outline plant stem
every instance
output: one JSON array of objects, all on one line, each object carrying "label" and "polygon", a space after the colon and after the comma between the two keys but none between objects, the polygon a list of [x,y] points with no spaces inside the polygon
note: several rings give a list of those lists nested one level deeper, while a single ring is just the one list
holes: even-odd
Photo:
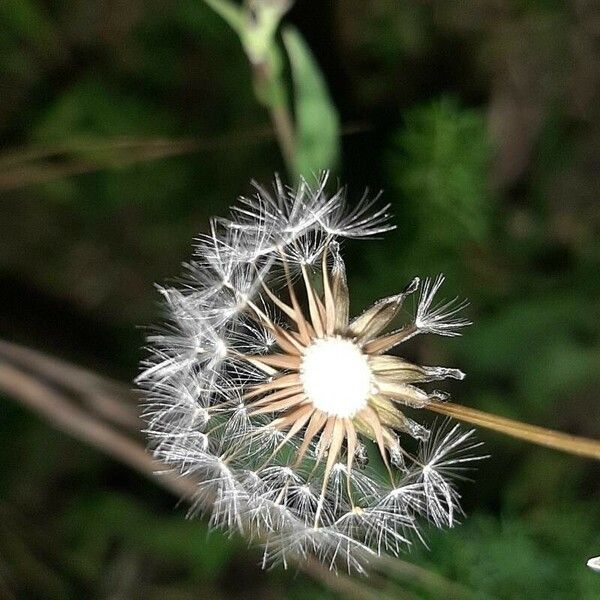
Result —
[{"label": "plant stem", "polygon": [[502,417],[472,408],[448,402],[434,402],[426,406],[428,410],[451,417],[458,420],[489,429],[539,445],[544,446],[572,454],[600,460],[600,441],[588,438],[580,437]]},{"label": "plant stem", "polygon": [[255,92],[258,100],[268,109],[276,138],[287,169],[290,174],[294,174],[295,156],[295,135],[293,119],[289,109],[285,87],[280,74],[267,62],[253,65],[254,82]]},{"label": "plant stem", "polygon": [[291,116],[288,109],[284,104],[271,107],[270,112],[271,118],[275,132],[288,172],[294,173],[295,149],[295,145],[293,125]]}]

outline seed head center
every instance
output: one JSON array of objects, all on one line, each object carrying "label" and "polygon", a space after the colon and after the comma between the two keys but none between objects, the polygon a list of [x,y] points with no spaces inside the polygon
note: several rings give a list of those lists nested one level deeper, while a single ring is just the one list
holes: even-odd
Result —
[{"label": "seed head center", "polygon": [[316,408],[332,416],[351,417],[366,406],[371,386],[371,371],[366,357],[352,341],[338,337],[328,337],[316,340],[305,350],[301,368],[301,377],[305,393]]}]

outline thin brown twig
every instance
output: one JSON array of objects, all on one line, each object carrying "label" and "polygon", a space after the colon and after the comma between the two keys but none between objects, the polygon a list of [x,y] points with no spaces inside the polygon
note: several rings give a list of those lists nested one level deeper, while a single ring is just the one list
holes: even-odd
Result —
[{"label": "thin brown twig", "polygon": [[260,141],[274,137],[271,129],[267,126],[262,126],[249,131],[206,138],[154,138],[121,136],[105,138],[73,138],[49,145],[36,145],[6,152],[0,156],[0,169],[4,170],[24,164],[50,158],[54,159],[71,154],[82,154],[87,155],[102,154],[108,152],[121,152],[125,154],[125,159],[131,157],[131,153],[140,149],[147,152],[148,156],[157,158],[174,153],[188,153],[200,151],[211,151],[239,145],[253,141]]},{"label": "thin brown twig", "polygon": [[37,378],[42,377],[57,387],[66,389],[79,395],[83,402],[88,408],[116,425],[134,433],[140,432],[142,424],[130,390],[125,386],[59,359],[26,347],[0,339],[0,357],[16,365],[25,372],[33,372]]},{"label": "thin brown twig", "polygon": [[[34,377],[3,361],[0,365],[0,391],[16,399],[39,415],[58,429],[88,444],[100,449],[109,456],[131,467],[170,491],[174,491],[185,498],[193,498],[197,486],[192,480],[180,477],[169,471],[165,471],[165,465],[151,457],[140,443],[119,432],[75,406],[61,394],[50,386],[41,382]],[[160,477],[156,477],[156,472],[164,472]]]},{"label": "thin brown twig", "polygon": [[130,389],[125,385],[112,379],[91,371],[83,367],[20,344],[0,339],[0,355],[11,360],[16,360],[25,365],[29,364],[35,370],[46,377],[63,379],[68,382],[77,390],[86,390],[90,385],[106,389],[124,398],[130,398]]},{"label": "thin brown twig", "polygon": [[[206,139],[183,139],[179,140],[161,139],[141,139],[119,138],[110,140],[73,140],[54,147],[39,147],[13,152],[0,158],[0,189],[7,190],[18,188],[37,183],[42,183],[66,177],[113,168],[121,168],[145,162],[204,151],[208,151],[269,139],[273,134],[266,128],[262,128],[235,136],[229,135]],[[56,159],[64,159],[64,164],[56,163]],[[46,161],[38,163],[41,158]],[[87,156],[82,158],[77,155]]]},{"label": "thin brown twig", "polygon": [[[13,150],[0,156],[0,190],[12,190],[31,185],[77,175],[130,166],[140,163],[199,152],[207,152],[269,140],[276,136],[279,144],[290,148],[290,136],[287,132],[291,126],[290,116],[274,111],[271,116],[274,127],[261,127],[249,132],[243,132],[235,135],[229,134],[217,137],[204,139],[116,138],[81,140],[70,140],[53,146],[36,146]],[[351,135],[366,131],[371,127],[368,123],[349,123],[343,128],[342,135]],[[87,158],[77,157],[78,154],[85,154]],[[114,155],[106,154],[113,151]],[[99,156],[93,157],[96,152]]]},{"label": "thin brown twig", "polygon": [[[319,562],[312,558],[307,558],[303,563],[303,570],[309,574],[315,579],[319,580],[329,588],[346,596],[353,599],[356,598],[355,581],[348,577],[341,577],[336,573],[324,568]],[[418,600],[418,597],[411,592],[405,591],[394,590],[393,597],[371,584],[368,586],[364,586],[361,590],[361,600]]]},{"label": "thin brown twig", "polygon": [[[429,589],[443,592],[445,600],[458,599],[463,600],[474,597],[474,593],[469,589],[458,583],[450,580],[436,573],[409,561],[399,560],[390,556],[382,555],[378,560],[378,569],[384,572],[391,573],[406,580],[420,583]],[[492,596],[488,600],[494,600]]]}]

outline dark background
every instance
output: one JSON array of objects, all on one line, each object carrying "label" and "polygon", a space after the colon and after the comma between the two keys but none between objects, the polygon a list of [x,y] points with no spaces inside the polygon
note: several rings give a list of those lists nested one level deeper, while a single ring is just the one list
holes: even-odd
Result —
[{"label": "dark background", "polygon": [[[349,244],[346,251],[354,311],[401,288],[415,275],[447,274],[447,294],[470,298],[469,316],[474,322],[462,338],[417,340],[408,351],[424,363],[460,367],[469,377],[451,390],[459,403],[588,437],[600,437],[600,236],[600,11],[596,2],[480,0],[476,2],[349,0],[326,2],[299,0],[284,20],[300,29],[322,70],[342,125],[341,162],[335,172],[356,201],[367,186],[392,203],[397,230],[380,240]],[[161,318],[154,284],[175,276],[190,255],[193,236],[206,230],[208,216],[223,214],[253,178],[265,183],[285,168],[265,109],[255,98],[248,61],[234,32],[200,0],[83,0],[73,1],[3,0],[0,13],[0,337],[70,361],[133,386],[146,325]],[[296,569],[261,572],[259,553],[239,539],[208,532],[205,519],[185,520],[185,504],[120,462],[56,429],[6,392],[0,403],[0,598],[262,599],[361,598],[352,581],[317,580]],[[600,597],[600,577],[585,566],[588,557],[600,554],[600,471],[595,463],[480,431],[490,457],[461,486],[467,518],[449,532],[428,532],[429,550],[418,548],[405,557],[428,572],[393,569],[372,584],[382,598],[456,598],[592,599]]]}]

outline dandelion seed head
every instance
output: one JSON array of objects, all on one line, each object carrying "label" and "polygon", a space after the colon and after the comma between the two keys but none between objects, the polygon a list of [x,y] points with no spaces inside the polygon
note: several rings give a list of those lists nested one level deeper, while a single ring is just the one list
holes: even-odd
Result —
[{"label": "dandelion seed head", "polygon": [[[459,314],[465,303],[434,300],[444,280],[412,280],[402,291],[378,301],[354,319],[349,316],[349,293],[340,243],[344,238],[365,239],[391,230],[389,209],[366,195],[352,207],[343,188],[330,194],[326,172],[313,184],[303,179],[296,188],[286,187],[278,177],[271,191],[255,183],[255,194],[239,199],[228,217],[211,219],[208,232],[197,237],[194,260],[184,266],[185,274],[178,285],[159,288],[167,310],[167,323],[148,337],[149,352],[137,381],[144,391],[146,429],[153,454],[182,475],[195,479],[198,493],[189,515],[211,507],[211,525],[237,531],[264,545],[264,564],[287,563],[291,557],[315,557],[329,567],[363,572],[370,557],[383,553],[397,554],[421,538],[419,523],[426,520],[441,528],[454,525],[461,514],[455,480],[479,454],[470,432],[420,424],[419,411],[447,399],[447,393],[423,389],[420,385],[451,378],[461,380],[465,375],[456,368],[416,365],[391,352],[416,334],[455,336],[469,323]],[[416,315],[395,329],[393,325],[403,316],[402,305],[411,294],[419,294]]]}]

